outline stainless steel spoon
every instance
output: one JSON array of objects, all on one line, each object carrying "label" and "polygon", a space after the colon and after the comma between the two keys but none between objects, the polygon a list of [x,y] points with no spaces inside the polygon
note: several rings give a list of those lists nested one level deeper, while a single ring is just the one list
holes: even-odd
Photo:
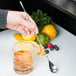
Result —
[{"label": "stainless steel spoon", "polygon": [[56,66],[49,60],[48,56],[46,56],[48,60],[49,64],[49,68],[52,73],[56,73],[58,70],[57,66]]}]

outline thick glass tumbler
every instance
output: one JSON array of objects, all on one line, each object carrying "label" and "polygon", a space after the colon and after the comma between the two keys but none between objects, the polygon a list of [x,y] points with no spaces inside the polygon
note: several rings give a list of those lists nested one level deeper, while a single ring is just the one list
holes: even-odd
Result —
[{"label": "thick glass tumbler", "polygon": [[14,55],[13,61],[14,65],[14,70],[18,73],[25,74],[31,72],[33,68],[33,59],[34,61],[33,57],[34,59],[34,54],[33,53],[34,49],[33,44],[32,44],[28,42],[18,42],[16,43],[15,43],[13,47]]}]

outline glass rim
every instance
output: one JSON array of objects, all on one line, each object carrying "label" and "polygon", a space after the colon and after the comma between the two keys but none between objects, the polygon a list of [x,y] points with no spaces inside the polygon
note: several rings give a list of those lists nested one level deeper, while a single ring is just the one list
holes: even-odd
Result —
[{"label": "glass rim", "polygon": [[[18,42],[15,42],[12,46],[12,51],[15,52],[14,50],[16,50],[14,46],[19,43],[25,42],[24,43],[26,42],[32,45],[33,50],[34,49],[34,45],[31,43],[30,42],[32,41],[22,41]],[[20,49],[23,50],[30,50],[28,49]]]}]

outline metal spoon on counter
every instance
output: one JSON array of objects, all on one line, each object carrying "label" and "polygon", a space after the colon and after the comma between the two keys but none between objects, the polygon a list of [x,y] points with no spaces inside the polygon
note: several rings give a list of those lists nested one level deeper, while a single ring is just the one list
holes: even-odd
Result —
[{"label": "metal spoon on counter", "polygon": [[49,68],[52,73],[56,73],[58,70],[57,66],[56,66],[49,60],[48,56],[46,56],[48,60],[49,66]]}]

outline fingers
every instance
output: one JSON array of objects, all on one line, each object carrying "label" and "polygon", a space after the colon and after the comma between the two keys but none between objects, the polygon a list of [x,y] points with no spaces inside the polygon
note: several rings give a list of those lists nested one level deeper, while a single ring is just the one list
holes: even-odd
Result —
[{"label": "fingers", "polygon": [[35,26],[34,26],[33,30],[34,28],[34,33],[37,34],[39,33],[38,28],[39,27]]},{"label": "fingers", "polygon": [[32,18],[27,14],[27,16],[29,20],[29,22],[32,26],[31,25],[32,29],[33,31],[34,29],[34,33],[37,34],[39,33],[38,28],[36,24]]},{"label": "fingers", "polygon": [[17,31],[18,31],[24,35],[29,35],[30,34],[29,29],[28,30],[25,26],[21,25],[18,25]]},{"label": "fingers", "polygon": [[32,33],[31,32],[32,36],[34,34],[38,34],[39,32],[38,33],[38,29],[37,25],[31,22],[23,20],[22,22],[22,26],[23,25],[29,29]]},{"label": "fingers", "polygon": [[22,30],[25,30],[21,33],[24,35],[34,35],[34,31],[27,29],[29,28],[25,28]]},{"label": "fingers", "polygon": [[26,35],[30,35],[30,30],[28,28],[24,28],[25,32],[26,30]]},{"label": "fingers", "polygon": [[28,14],[24,12],[20,12],[22,13],[20,14],[22,18],[22,19],[20,23],[21,23],[21,25],[25,26],[24,31],[25,33],[26,31],[26,35],[32,34],[30,35],[38,34],[38,29],[36,24]]},{"label": "fingers", "polygon": [[35,34],[33,30],[30,30],[30,34],[32,35],[36,35]]},{"label": "fingers", "polygon": [[33,31],[30,29],[29,29],[26,27],[22,25],[18,25],[18,27],[19,28],[15,29],[24,35],[34,35],[34,31]]},{"label": "fingers", "polygon": [[19,32],[26,35],[27,32],[24,30],[24,26],[23,26],[20,24],[16,26],[18,26],[16,29],[16,31],[20,31]]},{"label": "fingers", "polygon": [[24,23],[26,27],[27,26],[30,30],[31,28],[33,32],[34,30],[34,34],[38,34],[39,33],[38,28],[36,24],[32,18],[30,17],[28,13],[24,12],[22,12],[22,18],[24,18],[24,20],[23,25]]}]

